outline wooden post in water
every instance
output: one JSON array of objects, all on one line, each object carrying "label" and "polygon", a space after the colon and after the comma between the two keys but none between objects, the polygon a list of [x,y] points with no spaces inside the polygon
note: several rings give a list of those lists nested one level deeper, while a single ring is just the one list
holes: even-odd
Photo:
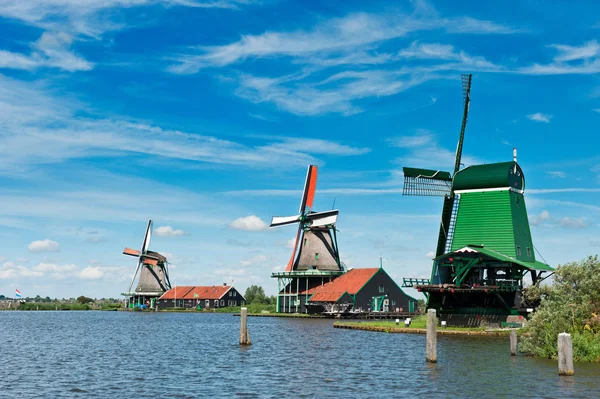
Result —
[{"label": "wooden post in water", "polygon": [[426,362],[437,363],[437,353],[436,355],[437,347],[437,326],[436,309],[429,309],[427,313],[427,317],[426,344]]},{"label": "wooden post in water", "polygon": [[510,352],[511,356],[516,356],[517,354],[517,335],[515,330],[512,330],[510,336]]},{"label": "wooden post in water", "polygon": [[240,345],[251,345],[251,342],[249,333],[247,325],[247,310],[246,306],[241,308],[240,319]]},{"label": "wooden post in water", "polygon": [[572,342],[570,334],[566,333],[560,333],[558,336],[558,374],[562,376],[570,376],[574,375],[573,355]]}]

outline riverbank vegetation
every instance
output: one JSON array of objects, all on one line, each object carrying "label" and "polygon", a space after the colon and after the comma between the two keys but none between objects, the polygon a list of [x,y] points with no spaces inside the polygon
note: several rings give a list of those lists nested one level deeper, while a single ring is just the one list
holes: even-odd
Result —
[{"label": "riverbank vegetation", "polygon": [[527,291],[528,300],[540,300],[540,305],[529,321],[528,326],[525,330],[519,348],[522,353],[545,358],[557,358],[557,337],[559,333],[566,332],[572,335],[574,361],[600,361],[600,261],[596,255],[580,261],[558,266],[553,277],[553,283],[540,286]]}]

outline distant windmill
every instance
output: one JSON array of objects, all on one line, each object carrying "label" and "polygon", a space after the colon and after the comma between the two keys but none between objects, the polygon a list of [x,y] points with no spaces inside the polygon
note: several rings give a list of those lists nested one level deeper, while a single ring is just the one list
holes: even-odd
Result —
[{"label": "distant windmill", "polygon": [[483,323],[493,323],[512,322],[532,309],[523,300],[523,278],[529,272],[534,285],[543,280],[544,272],[552,272],[553,268],[535,259],[534,250],[524,198],[525,184],[524,174],[516,160],[516,151],[512,161],[470,166],[461,169],[461,158],[470,100],[471,75],[462,75],[463,95],[463,115],[453,174],[441,171],[411,168],[403,168],[405,178],[404,182],[403,195],[415,196],[445,196],[435,256],[430,279],[405,278],[403,286],[414,287],[428,297],[427,307],[438,311],[442,319],[452,324],[479,325]]},{"label": "distant windmill", "polygon": [[283,217],[273,217],[270,227],[276,227],[298,223],[298,227],[291,256],[284,272],[273,272],[272,277],[278,279],[277,312],[306,312],[306,301],[314,288],[327,282],[344,273],[341,263],[337,244],[336,225],[339,210],[333,210],[322,212],[316,212],[312,210],[316,188],[318,167],[314,165],[309,165],[306,180],[300,203],[299,214],[295,216]]},{"label": "distant windmill", "polygon": [[[140,251],[129,248],[124,249],[123,254],[136,257],[138,258],[137,266],[127,293],[123,294],[130,297],[130,305],[138,304],[143,306],[148,301],[152,307],[156,299],[171,288],[168,270],[168,263],[166,257],[158,253],[149,250],[152,231],[152,220],[149,220],[143,242]],[[137,286],[133,292],[132,289],[138,274],[140,274]]]},{"label": "distant windmill", "polygon": [[[287,272],[298,269],[307,269],[311,266],[320,269],[324,267],[331,268],[339,268],[339,257],[335,235],[335,226],[339,212],[338,210],[334,210],[322,212],[313,212],[312,210],[316,187],[318,167],[312,164],[308,168],[306,180],[302,196],[298,215],[286,217],[273,217],[269,227],[276,227],[290,224],[299,223],[291,257],[286,268]],[[300,249],[298,257],[295,256],[300,242]]]}]

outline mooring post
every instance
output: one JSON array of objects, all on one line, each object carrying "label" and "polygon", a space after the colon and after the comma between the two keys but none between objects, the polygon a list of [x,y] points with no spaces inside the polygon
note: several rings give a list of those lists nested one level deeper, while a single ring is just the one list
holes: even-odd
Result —
[{"label": "mooring post", "polygon": [[427,315],[426,348],[426,362],[437,363],[437,356],[436,352],[437,348],[437,326],[436,309],[429,309]]},{"label": "mooring post", "polygon": [[560,333],[558,336],[558,374],[562,376],[570,376],[574,375],[573,354],[572,344],[572,340],[570,334],[566,333]]},{"label": "mooring post", "polygon": [[511,356],[516,356],[517,354],[517,335],[515,330],[512,330],[510,336],[510,352]]},{"label": "mooring post", "polygon": [[240,319],[240,345],[251,345],[251,342],[249,333],[247,325],[247,310],[246,306],[241,308]]}]

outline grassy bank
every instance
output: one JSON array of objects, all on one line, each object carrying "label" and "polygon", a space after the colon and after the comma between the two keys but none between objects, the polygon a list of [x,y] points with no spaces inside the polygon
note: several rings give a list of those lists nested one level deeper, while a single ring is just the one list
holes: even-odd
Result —
[{"label": "grassy bank", "polygon": [[[248,310],[249,315],[250,314],[267,312],[271,313],[275,313],[276,309],[276,305],[256,304],[250,304],[245,306]],[[241,306],[239,307],[225,307],[216,309],[215,312],[220,313],[241,313]]]},{"label": "grassy bank", "polygon": [[[398,325],[393,321],[388,320],[348,322],[342,321],[338,321],[334,323],[334,327],[339,328],[357,329],[369,331],[373,331],[395,333],[395,332],[404,333],[426,333],[426,316],[418,316],[413,318],[410,326],[406,327],[402,320]],[[455,335],[464,334],[473,335],[471,334],[484,335],[502,335],[509,334],[509,330],[488,330],[484,327],[448,327],[444,328],[438,327],[438,332],[442,334],[450,334]]]}]

